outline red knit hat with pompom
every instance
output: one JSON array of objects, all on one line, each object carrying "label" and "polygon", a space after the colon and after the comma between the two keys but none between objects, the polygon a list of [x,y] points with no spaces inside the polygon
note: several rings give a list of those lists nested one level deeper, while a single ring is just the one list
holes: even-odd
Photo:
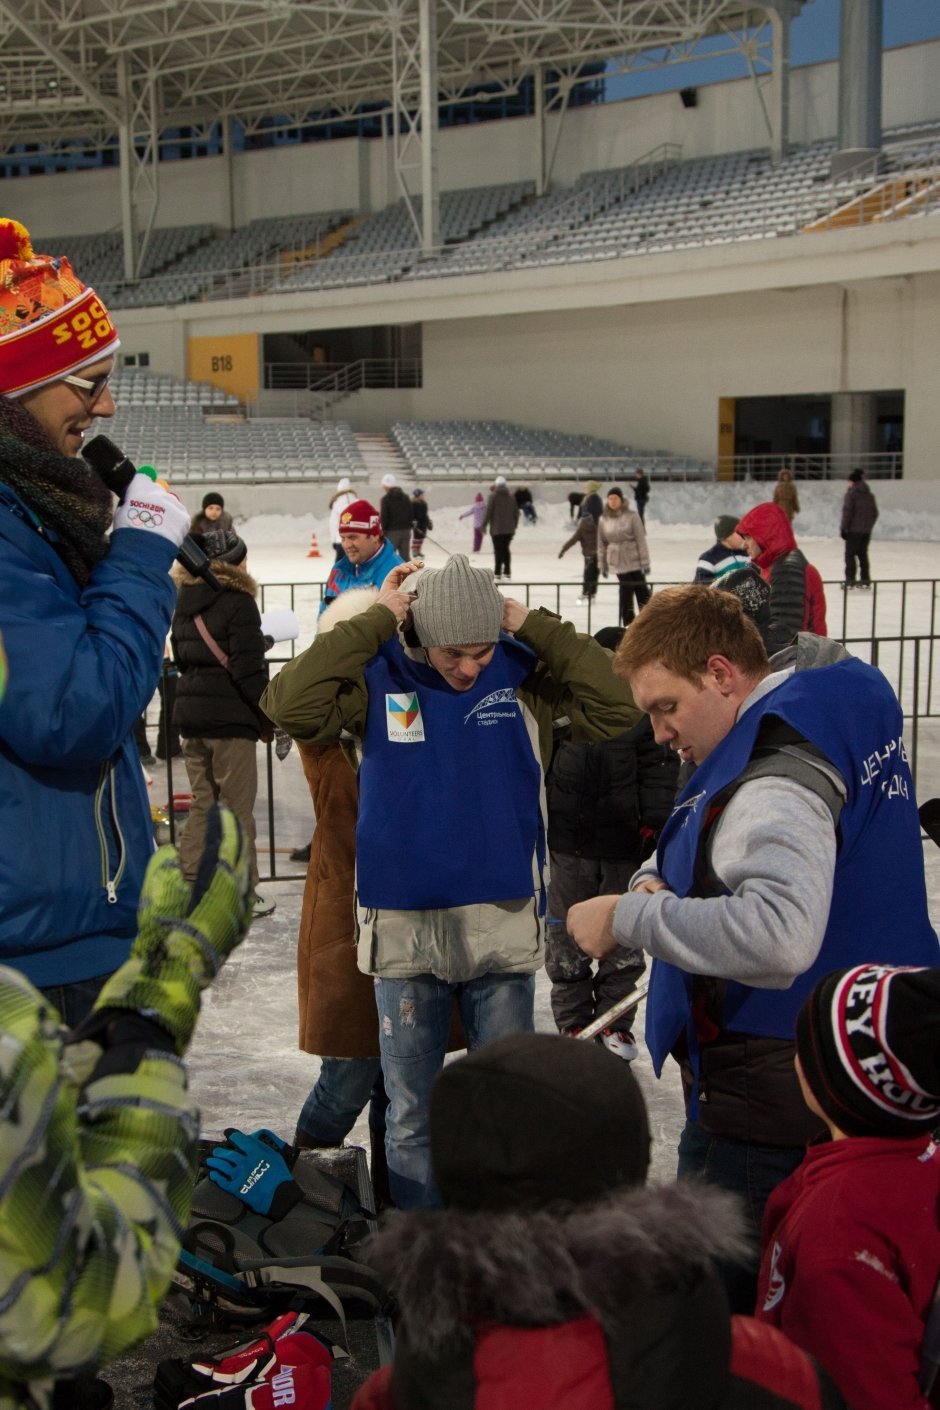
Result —
[{"label": "red knit hat with pompom", "polygon": [[0,392],[14,398],[38,389],[113,355],[121,342],[104,305],[92,289],[80,282],[67,258],[35,254],[28,231],[18,221],[0,218]]}]

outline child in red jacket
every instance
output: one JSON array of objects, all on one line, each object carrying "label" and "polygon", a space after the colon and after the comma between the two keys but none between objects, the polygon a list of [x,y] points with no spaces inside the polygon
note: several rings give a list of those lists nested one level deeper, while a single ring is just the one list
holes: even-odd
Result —
[{"label": "child in red jacket", "polygon": [[807,1105],[828,1124],[833,1139],[810,1147],[802,1164],[773,1192],[764,1216],[762,1261],[756,1316],[775,1325],[820,1361],[855,1410],[922,1410],[940,1403],[940,1382],[928,1396],[918,1383],[926,1323],[940,1272],[940,1133],[940,969],[900,969],[873,965],[835,972],[816,985],[797,1018],[797,1068]]}]

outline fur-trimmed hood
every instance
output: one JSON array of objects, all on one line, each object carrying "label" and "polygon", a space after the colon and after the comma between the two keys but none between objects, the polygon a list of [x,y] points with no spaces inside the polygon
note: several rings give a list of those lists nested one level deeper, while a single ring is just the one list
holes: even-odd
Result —
[{"label": "fur-trimmed hood", "polygon": [[683,1288],[698,1280],[714,1259],[737,1259],[747,1254],[743,1218],[734,1195],[691,1181],[667,1186],[630,1188],[608,1200],[568,1212],[542,1210],[528,1214],[466,1213],[453,1209],[392,1214],[384,1228],[368,1242],[367,1258],[397,1297],[402,1329],[411,1345],[431,1354],[472,1326],[484,1323],[521,1326],[554,1325],[589,1313],[607,1328],[621,1322],[633,1302],[639,1307],[651,1293],[681,1295]]},{"label": "fur-trimmed hood", "polygon": [[[255,598],[259,596],[259,588],[255,579],[242,567],[216,559],[211,562],[211,570],[222,585],[224,590],[243,592]],[[180,563],[175,563],[171,570],[171,574],[178,588],[204,587],[212,598],[216,595],[214,590],[199,576],[191,574]]]}]

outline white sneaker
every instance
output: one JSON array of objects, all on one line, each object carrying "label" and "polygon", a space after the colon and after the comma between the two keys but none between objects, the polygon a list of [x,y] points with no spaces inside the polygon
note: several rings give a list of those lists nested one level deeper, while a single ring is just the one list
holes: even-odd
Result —
[{"label": "white sneaker", "polygon": [[276,902],[266,900],[257,893],[254,893],[253,904],[252,918],[255,919],[266,917],[273,913],[276,908]]},{"label": "white sneaker", "polygon": [[638,1057],[638,1048],[632,1032],[625,1030],[604,1030],[601,1036],[601,1043],[610,1051],[627,1062],[631,1062]]}]

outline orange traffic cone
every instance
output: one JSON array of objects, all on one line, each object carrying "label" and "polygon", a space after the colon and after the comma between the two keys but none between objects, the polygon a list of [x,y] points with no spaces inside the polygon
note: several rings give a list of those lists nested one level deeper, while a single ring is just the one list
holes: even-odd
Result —
[{"label": "orange traffic cone", "polygon": [[307,555],[308,558],[316,558],[321,557],[317,542],[317,537],[314,532],[311,536],[311,541],[310,548]]}]

